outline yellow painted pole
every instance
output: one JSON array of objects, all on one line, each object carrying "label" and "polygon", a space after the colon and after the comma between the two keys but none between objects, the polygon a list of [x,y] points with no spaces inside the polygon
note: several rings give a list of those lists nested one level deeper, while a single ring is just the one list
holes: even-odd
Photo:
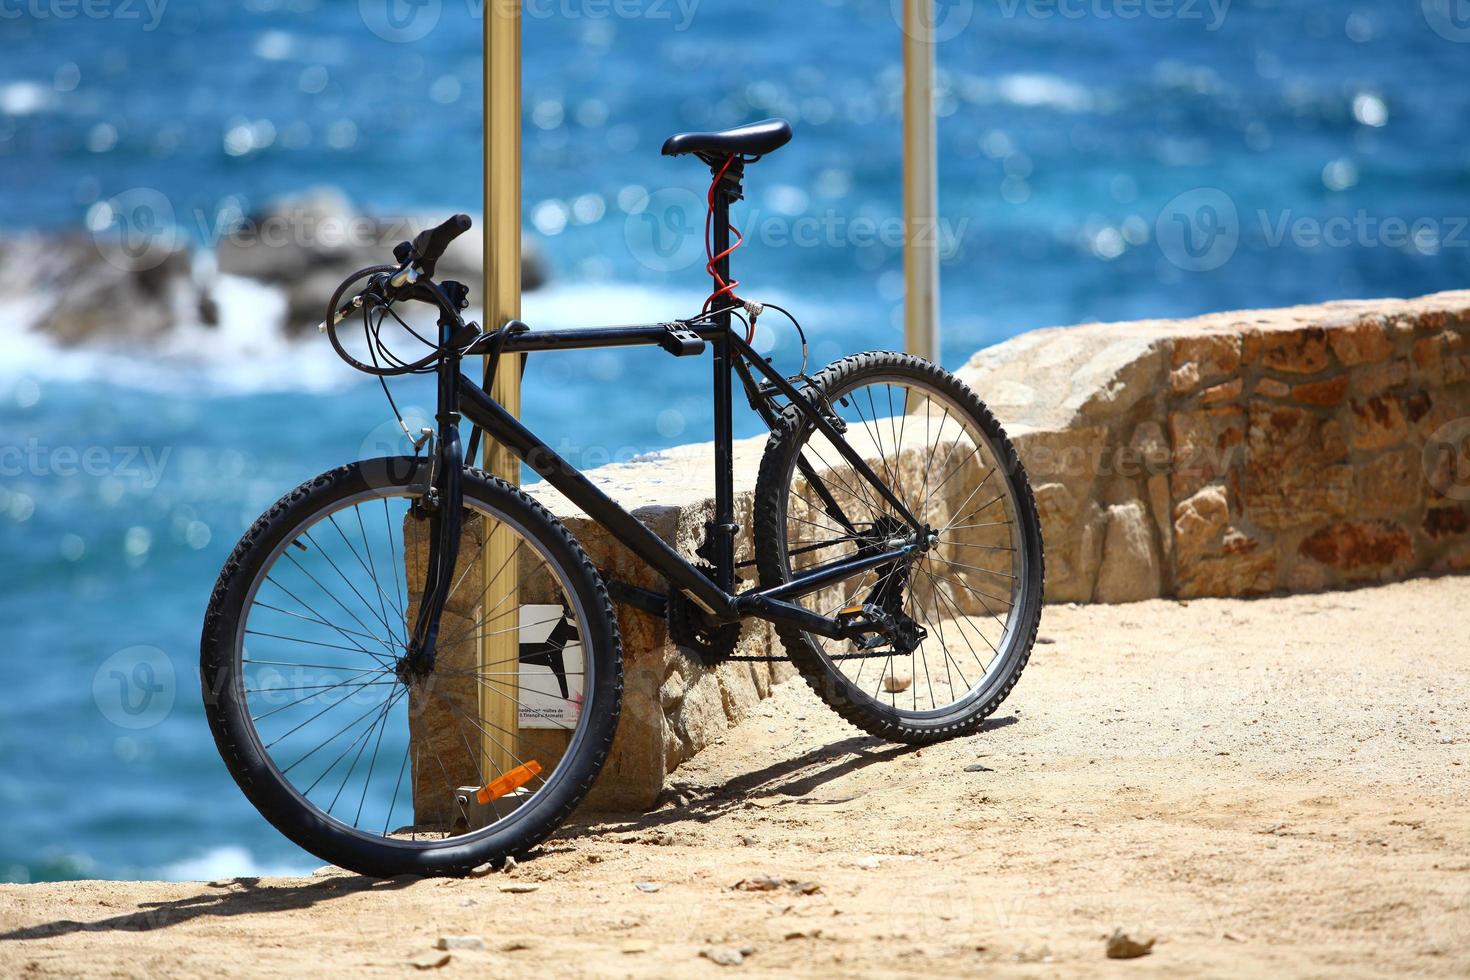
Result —
[{"label": "yellow painted pole", "polygon": [[905,350],[939,363],[940,359],[939,312],[937,164],[936,129],[933,96],[936,39],[933,0],[904,0],[903,44],[904,48],[904,100],[903,109],[905,248]]},{"label": "yellow painted pole", "polygon": [[[521,0],[494,0],[484,6],[484,317],[487,331],[520,317],[521,252]],[[491,527],[484,541],[482,566],[483,607],[477,618],[486,620],[480,641],[480,659],[486,682],[479,685],[486,779],[492,779],[514,767],[519,748],[518,699],[519,641],[518,562],[514,552],[515,536],[505,527]],[[520,415],[520,355],[503,356],[494,379],[491,395],[512,414]],[[482,461],[486,470],[512,483],[519,483],[520,461],[504,447],[487,438]]]}]

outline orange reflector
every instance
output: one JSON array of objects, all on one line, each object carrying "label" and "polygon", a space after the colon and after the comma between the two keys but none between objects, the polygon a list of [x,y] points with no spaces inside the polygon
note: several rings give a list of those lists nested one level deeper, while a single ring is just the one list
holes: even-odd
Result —
[{"label": "orange reflector", "polygon": [[840,615],[856,615],[862,612],[863,608],[862,604],[856,604],[844,608],[841,610]]},{"label": "orange reflector", "polygon": [[542,768],[538,761],[533,760],[511,770],[487,784],[477,792],[477,800],[481,805],[485,805],[508,794],[513,792],[541,773]]}]

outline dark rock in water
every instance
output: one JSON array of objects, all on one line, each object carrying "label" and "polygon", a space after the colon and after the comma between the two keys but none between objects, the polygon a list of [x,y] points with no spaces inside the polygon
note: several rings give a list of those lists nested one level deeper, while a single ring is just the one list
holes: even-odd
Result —
[{"label": "dark rock in water", "polygon": [[[448,215],[372,216],[358,213],[348,199],[335,189],[319,189],[281,200],[222,236],[215,250],[220,271],[281,285],[287,293],[287,331],[294,333],[316,326],[323,318],[334,288],[350,274],[366,267],[391,263],[393,246],[442,221]],[[438,265],[437,278],[458,280],[469,286],[472,305],[482,302],[483,239],[478,218],[474,229],[456,241]],[[526,247],[522,256],[522,289],[534,290],[546,282],[545,264],[533,247]]]},{"label": "dark rock in water", "polygon": [[219,310],[206,285],[195,277],[192,251],[181,242],[159,237],[136,243],[78,232],[55,234],[27,232],[0,239],[0,287],[9,295],[31,298],[39,305],[33,326],[64,344],[78,344],[92,340],[153,342],[181,323],[217,325]]},{"label": "dark rock in water", "polygon": [[[217,326],[221,316],[211,287],[215,271],[250,278],[281,288],[287,297],[286,330],[293,335],[312,329],[323,319],[329,299],[340,282],[361,268],[392,263],[392,247],[444,219],[447,215],[388,218],[362,215],[336,190],[320,190],[282,201],[224,234],[216,244],[214,264],[195,250],[178,228],[138,223],[132,215],[121,232],[21,232],[0,236],[0,286],[10,295],[35,301],[34,327],[67,345],[87,342],[152,344],[182,325]],[[465,282],[473,305],[482,303],[483,238],[478,227],[457,240],[438,265],[437,277]],[[545,266],[535,249],[527,247],[522,262],[522,288],[533,290],[546,282]]]}]

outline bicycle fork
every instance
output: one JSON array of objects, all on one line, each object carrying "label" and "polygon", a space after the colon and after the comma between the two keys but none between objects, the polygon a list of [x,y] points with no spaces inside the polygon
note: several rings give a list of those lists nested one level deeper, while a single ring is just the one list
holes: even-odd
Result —
[{"label": "bicycle fork", "polygon": [[398,676],[405,681],[427,677],[435,667],[442,614],[452,588],[454,570],[458,561],[463,527],[463,457],[459,431],[460,415],[457,410],[460,367],[458,358],[446,357],[439,368],[439,392],[438,433],[431,459],[431,469],[428,490],[413,506],[427,513],[429,528],[428,557],[425,582],[407,653],[398,663]]}]

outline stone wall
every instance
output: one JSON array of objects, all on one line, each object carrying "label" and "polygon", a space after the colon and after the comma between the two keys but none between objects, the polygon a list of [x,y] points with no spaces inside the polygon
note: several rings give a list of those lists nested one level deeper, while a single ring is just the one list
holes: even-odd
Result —
[{"label": "stone wall", "polygon": [[1048,600],[1115,602],[1163,596],[1238,596],[1308,590],[1395,579],[1417,571],[1470,568],[1470,474],[1463,470],[1470,427],[1470,291],[1403,301],[1356,301],[1273,310],[1215,314],[1190,320],[1100,324],[1035,331],[979,353],[959,372],[997,412],[1016,440],[1044,515]]},{"label": "stone wall", "polygon": [[[1089,325],[1033,331],[976,354],[959,372],[997,414],[1015,440],[1036,492],[1046,541],[1048,600],[1119,602],[1162,596],[1238,596],[1317,589],[1398,578],[1416,571],[1470,569],[1470,293],[1458,291],[1407,301],[1367,301],[1212,315],[1189,320]],[[668,773],[748,715],[773,684],[792,673],[786,664],[732,663],[707,671],[670,644],[664,625],[633,609],[621,608],[628,694],[617,743],[591,803],[604,808],[640,808],[656,801]],[[681,447],[594,471],[598,484],[667,540],[691,555],[711,511],[712,448],[706,444]],[[531,491],[566,521],[596,561],[627,582],[661,589],[651,572],[553,491],[541,485]],[[757,437],[735,445],[738,521],[748,531],[752,487],[765,440]],[[747,624],[741,652],[770,653],[775,637],[763,623]]]}]

